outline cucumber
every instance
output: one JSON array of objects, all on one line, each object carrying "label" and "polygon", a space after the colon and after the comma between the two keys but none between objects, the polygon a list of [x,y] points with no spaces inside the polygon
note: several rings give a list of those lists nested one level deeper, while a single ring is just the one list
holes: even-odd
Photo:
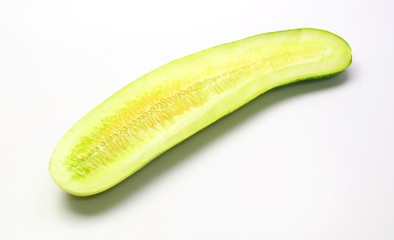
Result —
[{"label": "cucumber", "polygon": [[151,72],[132,82],[99,105],[72,126],[56,146],[49,163],[49,172],[55,182],[68,193],[79,196],[88,196],[104,191],[120,182],[141,168],[163,152],[210,124],[272,88],[302,80],[325,77],[342,71],[350,65],[352,57],[349,45],[340,37],[324,30],[303,28],[262,34],[211,48],[171,62]]}]

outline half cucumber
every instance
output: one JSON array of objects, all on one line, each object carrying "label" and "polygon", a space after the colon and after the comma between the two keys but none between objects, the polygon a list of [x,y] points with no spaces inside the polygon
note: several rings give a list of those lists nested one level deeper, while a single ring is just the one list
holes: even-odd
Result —
[{"label": "half cucumber", "polygon": [[87,114],[72,127],[57,144],[49,163],[49,171],[53,179],[63,190],[78,196],[87,196],[101,192],[120,182],[144,166],[163,152],[200,130],[272,88],[302,80],[319,78],[341,72],[351,64],[351,49],[343,39],[332,33],[317,29],[295,29],[284,31],[261,34],[237,41],[217,46],[171,62],[151,72],[132,82],[99,105]]}]

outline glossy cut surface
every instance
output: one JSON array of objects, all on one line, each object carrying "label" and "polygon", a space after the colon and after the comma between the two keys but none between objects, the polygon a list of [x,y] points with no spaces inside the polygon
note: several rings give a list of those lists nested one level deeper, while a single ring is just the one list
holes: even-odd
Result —
[{"label": "glossy cut surface", "polygon": [[57,145],[50,160],[49,169],[51,176],[60,187],[69,193],[80,196],[92,195],[108,189],[131,175],[160,154],[191,135],[270,89],[301,80],[318,78],[341,72],[351,64],[351,49],[343,39],[329,32],[316,29],[295,29],[284,31],[261,34],[238,41],[217,46],[171,62],[153,71],[134,81],[116,93],[87,114],[70,129]]}]

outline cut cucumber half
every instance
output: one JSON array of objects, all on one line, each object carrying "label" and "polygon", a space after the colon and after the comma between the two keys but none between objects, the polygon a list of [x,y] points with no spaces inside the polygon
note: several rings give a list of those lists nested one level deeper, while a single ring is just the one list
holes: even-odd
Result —
[{"label": "cut cucumber half", "polygon": [[132,82],[99,105],[87,114],[73,126],[57,144],[49,163],[49,172],[56,183],[68,193],[79,196],[87,196],[101,192],[117,184],[144,166],[160,154],[188,137],[267,91],[275,87],[302,80],[325,77],[342,71],[350,65],[352,56],[350,47],[343,39],[332,33],[317,29],[295,29],[284,31],[261,34],[237,41],[217,46],[171,62],[155,70]]}]

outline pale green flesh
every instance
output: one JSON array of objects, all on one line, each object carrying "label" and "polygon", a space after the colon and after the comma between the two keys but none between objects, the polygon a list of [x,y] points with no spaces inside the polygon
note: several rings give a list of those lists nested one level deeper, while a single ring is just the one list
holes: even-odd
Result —
[{"label": "pale green flesh", "polygon": [[161,67],[136,80],[112,96],[90,112],[74,125],[58,143],[50,160],[49,170],[52,177],[61,188],[74,195],[83,196],[91,195],[104,191],[128,177],[160,154],[186,138],[265,92],[275,87],[301,80],[316,78],[337,73],[347,68],[351,62],[351,50],[345,41],[332,33],[316,29],[297,29],[259,35],[231,43],[225,44],[179,59]]}]

